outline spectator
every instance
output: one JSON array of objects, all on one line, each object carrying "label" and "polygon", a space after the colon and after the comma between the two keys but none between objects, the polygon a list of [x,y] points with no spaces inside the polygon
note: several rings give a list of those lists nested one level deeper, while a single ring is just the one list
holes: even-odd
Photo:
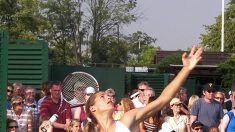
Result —
[{"label": "spectator", "polygon": [[188,97],[187,93],[187,89],[186,89],[182,87],[179,92],[178,92],[176,97],[179,98],[182,103],[181,111],[180,114],[186,115],[190,115],[188,114],[190,113],[186,104],[187,102],[187,97]]},{"label": "spectator", "polygon": [[104,92],[110,97],[112,102],[115,104],[116,102],[115,91],[111,88],[108,89]]},{"label": "spectator", "polygon": [[[80,105],[82,106],[74,106],[72,107],[73,119],[77,119],[81,124],[82,128],[83,129],[85,125],[87,120],[87,116],[85,110],[85,105]],[[92,94],[96,93],[96,90],[92,87],[87,87],[84,92],[85,94],[85,102],[87,101]],[[78,103],[77,105],[79,105]]]},{"label": "spectator", "polygon": [[165,117],[164,121],[169,123],[171,127],[174,131],[179,132],[190,132],[190,130],[189,117],[185,115],[181,115],[180,112],[181,112],[182,102],[178,99],[180,98],[173,98],[170,102],[170,106],[173,112],[173,117],[168,117],[170,116]]},{"label": "spectator", "polygon": [[114,120],[120,120],[121,118],[124,114],[125,113],[130,110],[135,108],[133,102],[128,98],[122,98],[120,102],[118,103],[116,108],[118,109],[114,112]]},{"label": "spectator", "polygon": [[17,121],[16,121],[12,119],[7,119],[7,132],[17,132],[18,125]]},{"label": "spectator", "polygon": [[[142,122],[140,124],[140,132],[155,132],[159,131],[163,122],[163,120],[161,116],[161,114],[162,113],[158,112],[154,114]],[[148,104],[154,101],[156,98],[155,96],[151,96],[148,101]]]},{"label": "spectator", "polygon": [[193,105],[191,110],[190,121],[191,123],[196,120],[200,121],[204,126],[204,131],[208,131],[208,128],[213,127],[218,127],[222,118],[223,118],[223,109],[220,103],[214,100],[214,95],[215,91],[214,87],[212,83],[209,83],[205,85],[204,84],[203,91],[204,98],[201,98],[195,101]]},{"label": "spectator", "polygon": [[75,119],[73,119],[70,123],[67,131],[65,132],[82,132],[81,123],[79,120]]},{"label": "spectator", "polygon": [[150,87],[147,88],[149,89],[144,90],[143,95],[144,93],[144,103],[145,105],[148,104],[149,100],[150,97],[154,97],[155,95],[155,91]]},{"label": "spectator", "polygon": [[14,90],[13,95],[14,96],[19,96],[24,97],[24,89],[22,83],[14,82],[16,83],[13,83]]},{"label": "spectator", "polygon": [[42,83],[40,94],[40,99],[38,101],[38,106],[40,109],[41,104],[45,98],[50,96],[50,94],[51,82],[50,81],[46,81]]},{"label": "spectator", "polygon": [[225,105],[228,112],[229,111],[232,109],[232,101],[234,101],[235,99],[235,83],[232,85],[230,98],[226,103],[225,101]]},{"label": "spectator", "polygon": [[226,113],[227,112],[227,108],[226,110],[224,102],[225,98],[225,94],[223,92],[217,91],[215,94],[214,99],[219,102],[222,106],[223,108],[223,112]]},{"label": "spectator", "polygon": [[188,108],[190,112],[192,107],[192,106],[195,101],[199,99],[199,96],[195,95],[192,95],[189,99],[188,104]]},{"label": "spectator", "polygon": [[32,132],[32,115],[31,111],[27,111],[23,106],[23,98],[19,96],[14,96],[11,100],[12,108],[11,110],[7,110],[7,118],[12,119],[17,121],[18,126],[17,131],[22,132]]},{"label": "spectator", "polygon": [[163,106],[167,104],[175,95],[180,88],[181,85],[183,84],[187,77],[196,65],[202,58],[201,56],[202,54],[202,48],[199,49],[195,52],[196,47],[194,45],[190,52],[189,56],[185,53],[182,55],[183,67],[181,70],[171,83],[166,86],[166,87],[158,98],[149,104],[145,107],[138,109],[133,109],[125,113],[121,120],[116,122],[113,120],[114,105],[109,96],[104,92],[98,92],[92,95],[88,100],[86,104],[86,108],[87,116],[88,116],[90,120],[87,124],[85,130],[85,131],[89,132],[102,131],[102,132],[113,131],[120,132],[125,131],[127,132],[132,131],[134,132],[139,129],[139,123],[143,121],[147,118],[151,116],[153,114],[161,110]]},{"label": "spectator", "polygon": [[7,100],[6,107],[9,111],[11,108],[11,99],[13,96],[13,91],[14,89],[12,84],[11,83],[7,83]]},{"label": "spectator", "polygon": [[234,132],[235,130],[235,100],[233,101],[232,102],[232,107],[233,109],[225,114],[221,123],[220,128],[221,130],[219,131],[224,132]]},{"label": "spectator", "polygon": [[32,112],[33,122],[33,127],[32,125],[33,131],[34,132],[38,132],[39,124],[39,110],[37,102],[35,99],[35,89],[31,86],[26,86],[25,90],[25,94],[24,105],[25,109]]},{"label": "spectator", "polygon": [[136,108],[140,108],[145,106],[145,98],[144,93],[145,89],[148,89],[149,87],[149,86],[148,82],[144,81],[143,81],[138,84],[138,88],[139,96],[133,99],[132,102],[134,103],[135,107]]},{"label": "spectator", "polygon": [[203,132],[203,126],[204,126],[201,122],[196,120],[197,121],[194,121],[191,125],[192,132]]},{"label": "spectator", "polygon": [[71,117],[72,118],[71,114],[71,110],[70,106],[66,101],[62,99],[61,94],[62,90],[60,82],[57,81],[52,83],[52,86],[50,90],[51,95],[42,102],[40,109],[40,117],[41,121],[47,120],[54,114],[60,115],[59,116],[55,123],[51,124],[53,125],[53,131],[56,132],[65,132],[67,129],[70,122]]}]

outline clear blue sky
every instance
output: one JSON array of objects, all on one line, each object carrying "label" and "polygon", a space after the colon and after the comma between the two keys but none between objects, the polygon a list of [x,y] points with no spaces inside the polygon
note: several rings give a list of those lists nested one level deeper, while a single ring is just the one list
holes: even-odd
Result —
[{"label": "clear blue sky", "polygon": [[[126,27],[123,27],[122,32],[126,34],[129,34],[138,30],[142,31],[146,33],[155,38],[157,38],[156,45],[161,47],[163,51],[164,50],[174,50],[181,49],[185,50],[190,47],[194,44],[200,43],[200,34],[205,32],[203,25],[210,25],[215,23],[215,17],[221,15],[222,5],[222,0],[137,0],[138,3],[136,12],[141,14],[141,18],[137,22],[130,25]],[[229,0],[225,0],[226,4]]]}]

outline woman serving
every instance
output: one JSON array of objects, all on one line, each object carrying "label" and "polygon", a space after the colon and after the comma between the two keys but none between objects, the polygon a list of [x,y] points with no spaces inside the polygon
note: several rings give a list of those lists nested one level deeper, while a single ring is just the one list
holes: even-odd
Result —
[{"label": "woman serving", "polygon": [[91,96],[88,100],[86,104],[86,108],[87,116],[89,117],[89,121],[86,126],[85,128],[85,132],[93,132],[97,131],[102,132],[126,132],[135,131],[139,129],[139,123],[143,121],[147,118],[161,110],[175,95],[178,91],[186,79],[187,77],[196,65],[201,59],[202,52],[203,52],[202,48],[199,48],[196,52],[196,46],[193,46],[188,56],[185,52],[182,56],[183,67],[181,70],[172,82],[166,87],[158,98],[144,107],[143,108],[135,109],[129,111],[124,114],[120,121],[115,122],[112,116],[115,109],[114,110],[114,105],[110,98],[103,92],[99,92]]}]

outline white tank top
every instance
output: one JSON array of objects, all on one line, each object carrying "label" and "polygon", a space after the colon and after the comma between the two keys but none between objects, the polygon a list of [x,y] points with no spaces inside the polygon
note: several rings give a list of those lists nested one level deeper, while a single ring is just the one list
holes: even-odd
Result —
[{"label": "white tank top", "polygon": [[130,129],[126,127],[122,122],[118,121],[116,121],[116,127],[115,132],[132,132],[129,130]]}]

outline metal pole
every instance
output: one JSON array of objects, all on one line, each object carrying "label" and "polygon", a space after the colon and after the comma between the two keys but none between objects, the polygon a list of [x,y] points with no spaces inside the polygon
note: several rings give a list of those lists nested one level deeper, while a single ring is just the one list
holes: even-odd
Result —
[{"label": "metal pole", "polygon": [[221,29],[221,52],[224,52],[224,0],[222,0],[222,16],[221,20],[222,18]]}]

